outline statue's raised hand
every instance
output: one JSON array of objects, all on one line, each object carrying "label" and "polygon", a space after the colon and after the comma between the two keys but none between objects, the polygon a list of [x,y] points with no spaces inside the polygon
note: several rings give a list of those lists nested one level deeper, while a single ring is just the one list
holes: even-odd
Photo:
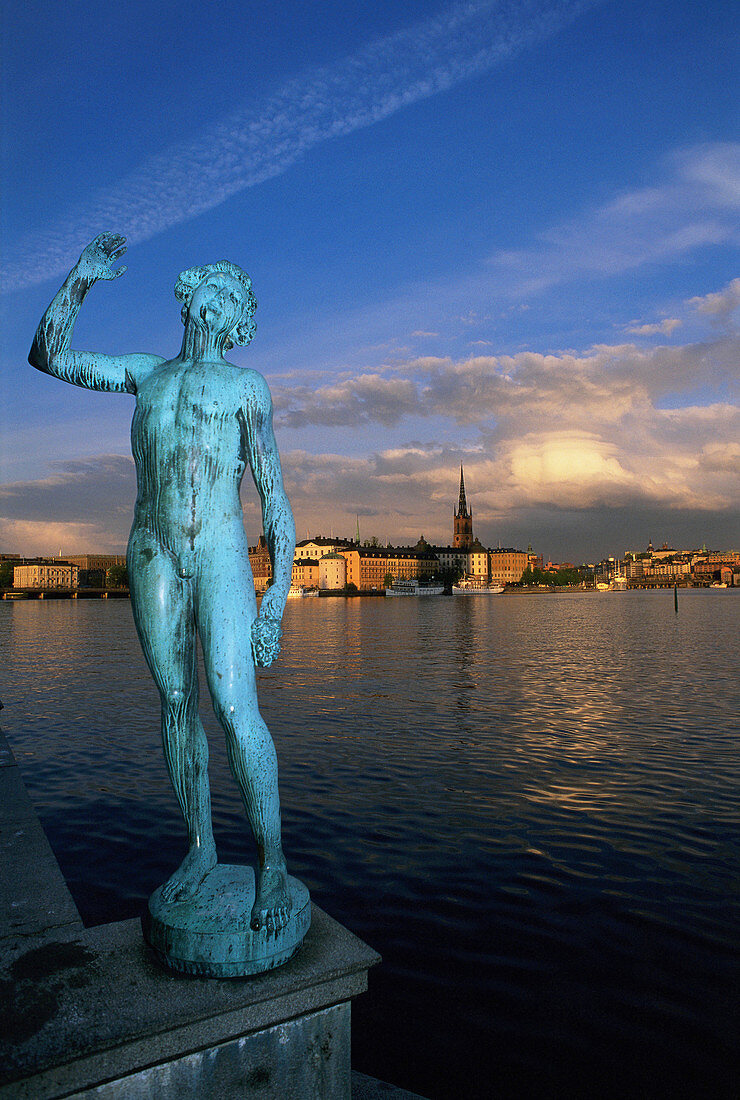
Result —
[{"label": "statue's raised hand", "polygon": [[111,280],[121,276],[127,269],[125,265],[113,271],[111,265],[121,257],[126,251],[126,238],[118,234],[109,232],[105,232],[98,235],[83,251],[77,266],[79,272],[86,278],[93,282],[100,279]]}]

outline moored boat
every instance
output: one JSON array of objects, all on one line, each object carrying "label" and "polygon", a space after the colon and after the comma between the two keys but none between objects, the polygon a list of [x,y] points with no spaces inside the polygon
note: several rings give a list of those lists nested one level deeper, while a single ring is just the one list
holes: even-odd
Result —
[{"label": "moored boat", "polygon": [[489,582],[485,577],[469,576],[462,578],[456,583],[452,585],[452,593],[460,595],[497,595],[503,593],[504,586]]},{"label": "moored boat", "polygon": [[385,593],[386,597],[438,596],[442,594],[444,590],[444,585],[428,584],[421,583],[415,578],[410,580],[396,579],[390,587],[386,588]]}]

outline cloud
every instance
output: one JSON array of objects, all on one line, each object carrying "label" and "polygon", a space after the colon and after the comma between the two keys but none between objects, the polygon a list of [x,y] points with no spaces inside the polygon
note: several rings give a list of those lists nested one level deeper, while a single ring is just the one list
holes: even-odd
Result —
[{"label": "cloud", "polygon": [[709,317],[720,324],[726,324],[735,310],[740,306],[740,278],[735,278],[721,291],[689,299],[688,304],[698,312]]},{"label": "cloud", "polygon": [[740,143],[702,144],[675,152],[665,159],[662,184],[625,192],[600,207],[586,211],[541,233],[536,243],[525,249],[496,252],[489,260],[489,267],[507,287],[510,297],[534,295],[550,287],[583,276],[603,278],[676,259],[702,248],[740,242],[737,215],[740,204]]},{"label": "cloud", "polygon": [[442,357],[420,357],[319,387],[279,386],[273,390],[277,424],[282,428],[303,428],[310,425],[357,428],[370,424],[393,427],[409,417],[442,418],[462,426],[499,426],[499,431],[528,432],[544,418],[567,430],[585,424],[614,424],[627,417],[653,415],[657,402],[671,395],[723,387],[737,377],[740,341],[730,336],[707,343],[645,348],[634,344],[598,345],[582,353],[568,352],[549,354],[527,351],[511,356],[474,355],[460,360]]},{"label": "cloud", "polygon": [[299,428],[309,425],[332,426],[355,426],[368,423],[377,423],[388,426],[399,423],[402,418],[412,412],[417,402],[416,386],[412,380],[386,378],[377,373],[362,375],[314,389],[299,386],[274,388],[273,399],[277,412],[276,423],[282,427]]},{"label": "cloud", "polygon": [[[724,515],[733,522],[740,503],[740,463],[736,461],[740,422],[740,407],[726,400],[701,403],[701,395],[725,389],[737,375],[740,341],[728,337],[705,344],[644,348],[628,343],[555,354],[525,352],[512,356],[474,356],[462,360],[427,356],[391,366],[387,371],[347,378],[334,388],[328,408],[323,395],[291,393],[289,415],[281,414],[281,397],[277,397],[278,421],[287,426],[332,421],[353,431],[370,424],[428,423],[431,438],[452,423],[473,434],[474,442],[463,451],[434,441],[382,448],[363,458],[322,455],[318,463],[302,454],[296,486],[298,504],[316,516],[316,498],[325,489],[333,506],[352,514],[361,504],[376,512],[390,529],[409,534],[421,525],[430,538],[441,536],[429,516],[443,514],[449,499],[449,476],[462,458],[476,488],[476,518],[485,527],[539,510],[579,512],[634,508]],[[675,408],[660,407],[670,399]],[[306,480],[305,467],[315,471]],[[392,407],[396,391],[402,398]]]},{"label": "cloud", "polygon": [[38,480],[8,483],[0,486],[0,544],[5,552],[34,556],[58,554],[60,549],[66,554],[97,552],[119,553],[126,544],[136,492],[136,481],[132,459],[119,455],[101,455],[86,459],[52,464],[50,475]]},{"label": "cloud", "polygon": [[735,477],[740,467],[740,443],[731,441],[722,443],[711,442],[703,446],[698,458],[699,466],[704,470],[712,472],[725,472]]},{"label": "cloud", "polygon": [[287,82],[278,92],[260,104],[252,101],[189,144],[172,147],[153,157],[114,186],[95,195],[89,203],[46,231],[31,234],[18,244],[2,273],[7,291],[35,284],[67,270],[79,252],[80,242],[109,227],[125,234],[131,243],[142,241],[215,207],[234,194],[281,174],[318,144],[377,123],[409,105],[439,94],[521,52],[527,47],[553,35],[600,0],[481,0],[457,3],[434,16],[374,42],[336,64],[312,70]]},{"label": "cloud", "polygon": [[0,486],[0,517],[7,521],[21,520],[44,525],[53,517],[54,523],[69,523],[75,525],[110,525],[112,516],[123,523],[126,537],[136,493],[136,478],[132,459],[121,455],[100,455],[75,461],[57,462],[51,464],[52,471],[47,477],[33,481],[7,483]]},{"label": "cloud", "polygon": [[121,553],[125,544],[125,536],[122,540],[107,522],[102,526],[92,523],[69,523],[50,521],[13,520],[0,516],[0,542],[4,553],[17,554],[22,557],[47,557],[92,553]]},{"label": "cloud", "polygon": [[631,334],[644,336],[660,334],[669,335],[676,329],[682,326],[683,322],[679,319],[675,318],[667,318],[659,322],[641,324],[636,321],[632,322],[626,327],[626,331]]},{"label": "cloud", "polygon": [[[726,547],[737,542],[740,505],[740,401],[732,398],[740,361],[740,339],[729,332],[705,343],[647,347],[630,342],[550,353],[527,351],[514,355],[424,356],[304,386],[285,378],[272,388],[285,482],[300,531],[353,533],[356,513],[367,517],[363,534],[415,542],[421,532],[434,541],[448,542],[460,461],[464,462],[477,531],[485,541],[543,543],[546,523],[560,531],[560,543],[548,540],[547,551],[571,557],[589,556],[597,536],[629,546],[628,516],[640,516],[640,546],[661,528],[649,518],[657,515],[667,531],[673,521],[691,545],[705,540]],[[46,478],[0,487],[0,533],[8,550],[24,552],[119,550],[125,544],[135,492],[134,471],[129,457],[105,455],[53,466]],[[253,540],[260,531],[260,511],[254,490],[245,477],[245,527]],[[305,447],[305,428],[320,428],[318,453]]]}]

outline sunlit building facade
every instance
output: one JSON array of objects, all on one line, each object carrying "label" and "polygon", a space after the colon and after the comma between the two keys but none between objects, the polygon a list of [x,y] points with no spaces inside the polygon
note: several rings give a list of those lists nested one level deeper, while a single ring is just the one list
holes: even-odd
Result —
[{"label": "sunlit building facade", "polygon": [[294,587],[311,588],[319,588],[320,568],[319,561],[314,558],[307,558],[296,558],[293,562],[291,583]]},{"label": "sunlit building facade", "polygon": [[56,561],[49,563],[38,563],[18,565],[14,567],[14,588],[25,589],[51,590],[58,589],[70,590],[78,587],[79,570],[77,565],[67,562]]},{"label": "sunlit building facade", "polygon": [[318,563],[318,585],[320,591],[336,591],[343,590],[347,583],[347,562],[344,555],[336,551],[332,551],[322,556]]},{"label": "sunlit building facade", "polygon": [[385,548],[355,547],[343,552],[347,565],[347,584],[354,584],[359,591],[385,588],[387,576],[394,581],[398,579],[422,579],[434,576],[439,571],[439,562],[432,549],[418,551],[414,548]]},{"label": "sunlit building facade", "polygon": [[511,548],[499,549],[489,550],[490,570],[490,578],[492,582],[503,585],[519,582],[530,563],[531,554]]}]

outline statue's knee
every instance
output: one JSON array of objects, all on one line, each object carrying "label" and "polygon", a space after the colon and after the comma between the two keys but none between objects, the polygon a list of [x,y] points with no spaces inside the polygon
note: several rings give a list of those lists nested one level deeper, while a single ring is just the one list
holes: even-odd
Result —
[{"label": "statue's knee", "polygon": [[222,724],[232,725],[237,722],[239,709],[235,701],[228,699],[221,699],[216,702],[215,707],[216,713],[219,720]]},{"label": "statue's knee", "polygon": [[189,700],[189,693],[181,688],[172,688],[163,693],[163,702],[169,711],[180,711],[186,706]]}]

